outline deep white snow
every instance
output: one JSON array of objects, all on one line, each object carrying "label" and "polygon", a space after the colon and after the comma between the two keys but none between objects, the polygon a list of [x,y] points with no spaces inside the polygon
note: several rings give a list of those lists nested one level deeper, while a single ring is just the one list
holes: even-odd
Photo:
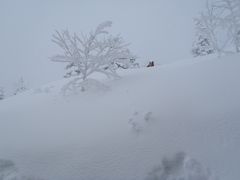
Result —
[{"label": "deep white snow", "polygon": [[[8,171],[12,172],[13,176],[24,176],[41,178],[47,180],[139,180],[154,178],[150,176],[161,163],[165,156],[170,157],[179,152],[185,152],[187,156],[196,159],[221,180],[240,180],[240,55],[230,55],[220,58],[208,57],[183,61],[178,63],[150,68],[131,69],[120,72],[122,78],[115,80],[99,79],[102,84],[90,79],[85,91],[73,96],[62,97],[61,88],[66,84],[68,80],[51,83],[43,87],[0,101],[0,160],[0,174],[0,178],[6,166],[5,177]],[[188,166],[194,161],[184,160]]]}]

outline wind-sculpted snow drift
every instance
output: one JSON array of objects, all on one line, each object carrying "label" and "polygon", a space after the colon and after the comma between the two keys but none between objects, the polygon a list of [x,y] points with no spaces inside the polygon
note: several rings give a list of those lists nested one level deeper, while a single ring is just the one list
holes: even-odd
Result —
[{"label": "wind-sculpted snow drift", "polygon": [[98,81],[93,79],[87,79],[83,81],[82,80],[81,78],[76,78],[72,80],[65,85],[63,86],[62,91],[63,95],[66,96],[76,95],[82,92],[89,91],[106,91],[110,88],[109,87]]},{"label": "wind-sculpted snow drift", "polygon": [[[76,95],[62,96],[62,89],[71,79],[65,79],[51,83],[35,90],[30,90],[0,102],[0,159],[8,159],[12,161],[3,161],[1,167],[1,177],[6,179],[9,173],[21,180],[22,177],[35,177],[47,180],[172,180],[215,180],[207,167],[222,180],[240,180],[240,158],[239,154],[240,144],[240,85],[239,81],[240,73],[240,55],[232,55],[220,58],[206,57],[183,61],[177,63],[149,68],[130,69],[119,72],[121,78],[117,80],[109,80],[96,76],[92,76],[93,80],[86,81],[82,86],[73,87],[70,92],[77,91]],[[169,156],[183,150],[187,155],[183,153],[178,154],[172,158],[161,161],[165,156]]]},{"label": "wind-sculpted snow drift", "polygon": [[[148,174],[145,180],[218,180],[217,178],[212,175],[210,170],[202,166],[202,164],[197,161],[196,160],[189,157],[183,152],[180,152],[176,154],[171,158],[164,158],[159,166],[154,167]],[[5,160],[1,159],[0,162],[0,180],[43,180],[43,179],[32,177],[24,176],[19,173],[13,162],[9,160]]]}]

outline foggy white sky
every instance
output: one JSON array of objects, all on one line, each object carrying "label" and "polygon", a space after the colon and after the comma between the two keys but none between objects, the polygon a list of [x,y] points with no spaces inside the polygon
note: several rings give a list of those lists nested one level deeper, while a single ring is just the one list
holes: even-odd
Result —
[{"label": "foggy white sky", "polygon": [[130,42],[133,53],[140,57],[140,61],[156,60],[160,63],[168,63],[176,60],[190,57],[190,50],[194,33],[193,28],[193,17],[197,16],[204,4],[205,0],[0,0],[0,21],[1,25],[0,32],[0,86],[4,86],[9,87],[22,76],[27,82],[29,86],[35,86],[43,84],[50,81],[61,79],[63,75],[63,65],[50,62],[49,57],[60,51],[51,41],[51,36],[55,29],[61,30],[67,28],[73,32],[87,32],[93,29],[100,23],[106,20],[110,20],[114,23],[111,32],[115,34],[120,33],[126,41]]}]

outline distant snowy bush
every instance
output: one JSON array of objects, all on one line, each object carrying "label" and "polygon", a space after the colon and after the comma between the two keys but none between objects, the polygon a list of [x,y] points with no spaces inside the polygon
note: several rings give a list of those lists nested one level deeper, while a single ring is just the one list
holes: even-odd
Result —
[{"label": "distant snowy bush", "polygon": [[217,178],[213,176],[209,169],[204,167],[203,165],[194,159],[188,157],[184,152],[180,152],[176,154],[171,158],[164,158],[159,166],[157,166],[150,171],[145,179],[146,180],[217,180]]},{"label": "distant snowy bush", "polygon": [[19,94],[27,90],[27,87],[25,83],[23,78],[20,78],[18,82],[16,84],[16,88],[14,92],[14,96],[15,95]]}]

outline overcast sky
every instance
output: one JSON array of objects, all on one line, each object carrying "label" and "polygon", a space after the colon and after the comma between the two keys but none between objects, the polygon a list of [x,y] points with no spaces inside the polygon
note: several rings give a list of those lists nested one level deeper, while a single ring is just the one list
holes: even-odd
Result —
[{"label": "overcast sky", "polygon": [[116,34],[120,33],[126,41],[131,43],[130,49],[140,58],[139,61],[144,62],[150,60],[154,60],[162,64],[191,57],[190,51],[194,34],[193,18],[199,14],[204,4],[205,0],[0,0],[0,74],[0,86],[9,87],[22,76],[27,82],[29,86],[37,86],[55,80],[61,79],[63,75],[63,66],[56,63],[50,62],[49,57],[60,51],[51,41],[51,35],[56,30],[68,29],[72,32],[87,32],[93,29],[100,23],[107,20],[113,21],[112,33]]}]

